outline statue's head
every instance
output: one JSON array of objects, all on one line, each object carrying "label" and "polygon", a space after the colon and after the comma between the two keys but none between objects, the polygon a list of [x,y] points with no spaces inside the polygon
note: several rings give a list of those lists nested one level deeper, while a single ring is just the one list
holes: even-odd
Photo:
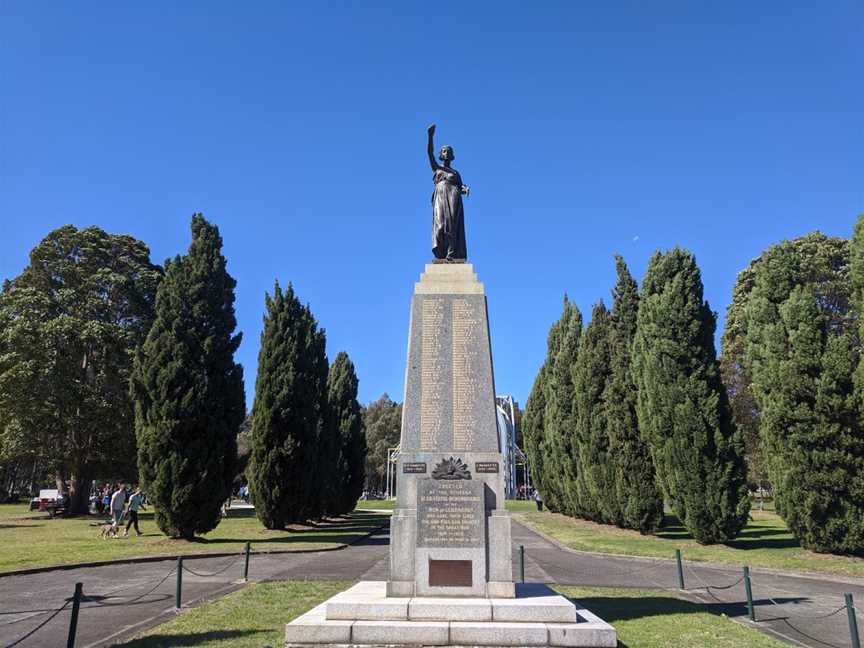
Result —
[{"label": "statue's head", "polygon": [[439,155],[439,159],[445,162],[449,162],[454,161],[455,157],[452,146],[445,145],[440,148]]}]

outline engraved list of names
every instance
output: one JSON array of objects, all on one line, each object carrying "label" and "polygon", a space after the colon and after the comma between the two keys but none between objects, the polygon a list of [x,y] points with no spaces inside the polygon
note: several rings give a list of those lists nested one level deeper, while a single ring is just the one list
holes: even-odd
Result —
[{"label": "engraved list of names", "polygon": [[450,381],[445,380],[445,360],[441,335],[445,315],[444,299],[426,299],[422,301],[421,312],[422,321],[421,352],[420,448],[424,450],[435,450],[445,441],[443,428],[444,422],[444,405],[443,398],[445,385]]},{"label": "engraved list of names", "polygon": [[474,433],[478,425],[477,415],[480,402],[480,388],[476,371],[478,364],[482,318],[477,311],[477,303],[458,298],[451,301],[452,322],[453,410],[453,450],[472,450],[474,443]]},{"label": "engraved list of names", "polygon": [[417,507],[418,513],[417,546],[428,547],[470,547],[485,546],[485,535],[483,493],[483,482],[466,480],[436,480],[428,479],[418,481],[418,492]]}]

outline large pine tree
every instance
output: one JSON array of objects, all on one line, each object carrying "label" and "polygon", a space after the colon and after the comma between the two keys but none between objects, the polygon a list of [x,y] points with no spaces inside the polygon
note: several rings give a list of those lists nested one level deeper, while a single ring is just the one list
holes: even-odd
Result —
[{"label": "large pine tree", "polygon": [[234,361],[234,354],[240,343],[240,334],[235,335],[234,292],[236,282],[227,272],[218,228],[196,213],[191,222],[192,241],[187,254],[166,263],[166,273],[156,295],[156,318],[144,343],[137,353],[131,384],[138,444],[138,464],[142,483],[154,507],[157,524],[166,535],[188,539],[217,527],[222,505],[231,491],[237,452],[236,437],[245,414],[242,367]]},{"label": "large pine tree", "polygon": [[650,260],[645,276],[638,314],[633,360],[638,393],[637,408],[640,430],[648,441],[661,487],[678,517],[699,543],[723,542],[734,538],[746,523],[749,511],[749,501],[741,435],[735,429],[725,391],[720,379],[713,337],[717,318],[704,300],[701,276],[693,254],[678,248],[666,253],[655,253]]},{"label": "large pine tree", "polygon": [[608,403],[603,399],[610,373],[610,350],[611,316],[602,301],[593,307],[591,319],[581,337],[578,355],[574,368],[575,441],[572,447],[577,459],[576,498],[579,515],[602,523],[618,523],[621,517],[615,496],[615,478],[614,465],[609,454],[608,417]]},{"label": "large pine tree", "polygon": [[110,234],[94,226],[79,230],[69,224],[52,231],[30,253],[30,262],[20,275],[3,283],[0,302],[0,454],[36,461],[60,481],[69,479],[70,513],[87,513],[91,482],[96,477],[134,479],[137,471],[133,404],[128,391],[136,348],[144,341],[154,318],[155,294],[163,272],[150,262],[148,246],[130,236]]},{"label": "large pine tree", "polygon": [[327,481],[334,492],[328,512],[342,514],[352,511],[362,493],[365,481],[366,441],[360,406],[357,400],[358,381],[353,364],[346,352],[339,352],[331,365],[327,380],[327,424],[334,439],[338,440],[337,470]]},{"label": "large pine tree", "polygon": [[609,443],[609,459],[614,465],[614,490],[620,519],[615,523],[646,533],[654,532],[663,521],[663,505],[662,496],[657,486],[655,472],[648,447],[640,435],[636,413],[636,390],[631,369],[631,348],[636,334],[639,299],[637,286],[622,257],[616,256],[617,283],[613,291],[612,326],[610,342],[610,372],[604,395]]},{"label": "large pine tree", "polygon": [[291,523],[319,517],[326,511],[326,493],[321,486],[329,476],[321,473],[328,365],[325,353],[325,336],[308,307],[301,304],[290,284],[284,293],[276,282],[272,296],[265,295],[266,310],[261,338],[252,421],[251,455],[247,475],[257,516],[268,529],[280,529]]}]

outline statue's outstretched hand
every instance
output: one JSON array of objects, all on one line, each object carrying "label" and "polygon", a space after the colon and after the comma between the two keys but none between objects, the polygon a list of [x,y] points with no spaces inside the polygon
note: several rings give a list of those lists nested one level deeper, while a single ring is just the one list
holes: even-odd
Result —
[{"label": "statue's outstretched hand", "polygon": [[428,126],[427,131],[429,135],[434,135],[436,128],[436,124],[433,123]]},{"label": "statue's outstretched hand", "polygon": [[470,187],[468,186],[463,185],[462,188],[462,193],[467,196],[471,195],[470,194]]}]

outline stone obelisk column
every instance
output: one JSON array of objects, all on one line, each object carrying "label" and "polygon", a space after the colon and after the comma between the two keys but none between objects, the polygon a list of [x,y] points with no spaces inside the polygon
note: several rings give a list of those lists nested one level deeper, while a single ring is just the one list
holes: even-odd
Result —
[{"label": "stone obelisk column", "polygon": [[390,576],[387,586],[388,596],[448,596],[509,598],[515,595],[512,577],[510,516],[505,507],[501,448],[499,444],[486,297],[470,263],[440,263],[427,265],[412,300],[401,436],[401,451],[397,465],[397,505],[391,521]]}]

